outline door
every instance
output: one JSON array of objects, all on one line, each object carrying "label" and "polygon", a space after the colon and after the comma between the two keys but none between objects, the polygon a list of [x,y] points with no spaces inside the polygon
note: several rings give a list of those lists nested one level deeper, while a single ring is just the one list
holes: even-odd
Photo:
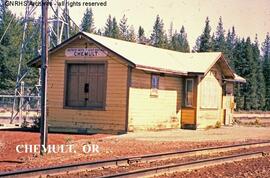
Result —
[{"label": "door", "polygon": [[89,64],[68,64],[67,84],[66,95],[66,106],[71,107],[97,108],[103,108],[105,104],[105,98],[106,92],[105,88],[106,84],[105,75],[105,63],[91,63]]},{"label": "door", "polygon": [[197,103],[196,99],[197,97],[196,92],[197,92],[195,80],[194,78],[186,78],[184,84],[184,106],[181,110],[181,128],[186,129],[196,129],[196,107]]}]

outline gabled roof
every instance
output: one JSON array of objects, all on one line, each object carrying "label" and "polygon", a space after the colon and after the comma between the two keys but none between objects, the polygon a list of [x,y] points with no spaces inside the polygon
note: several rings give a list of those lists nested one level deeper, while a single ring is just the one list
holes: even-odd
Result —
[{"label": "gabled roof", "polygon": [[[84,32],[81,32],[59,45],[49,51],[49,53],[53,53],[60,48],[69,43],[78,37],[83,37],[87,39],[95,42],[99,45],[108,50],[118,55],[134,67],[140,69],[150,71],[154,71],[166,73],[173,73],[181,75],[186,75],[189,73],[197,73],[206,74],[210,70],[212,66],[219,62],[222,64],[222,68],[226,73],[226,77],[234,78],[233,72],[227,63],[223,56],[221,52],[215,52],[193,53],[185,53],[164,49],[154,47],[116,39],[106,37],[88,33]],[[40,60],[40,56],[33,60],[28,63],[28,65],[32,66]]]}]

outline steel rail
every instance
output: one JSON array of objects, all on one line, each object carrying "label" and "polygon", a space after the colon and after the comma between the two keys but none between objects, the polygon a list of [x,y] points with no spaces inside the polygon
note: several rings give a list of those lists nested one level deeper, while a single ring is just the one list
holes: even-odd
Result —
[{"label": "steel rail", "polygon": [[259,152],[246,153],[242,154],[237,154],[229,156],[218,157],[214,158],[204,159],[193,161],[192,161],[185,163],[172,164],[168,165],[154,167],[152,168],[148,168],[132,171],[121,173],[114,174],[98,177],[96,178],[106,178],[123,177],[127,178],[148,177],[156,176],[160,175],[179,171],[195,169],[201,168],[203,167],[217,165],[230,162],[243,160],[244,159],[256,158],[262,156],[263,156],[263,152],[259,151]]},{"label": "steel rail", "polygon": [[135,162],[148,161],[157,161],[170,158],[171,157],[188,156],[194,156],[194,154],[198,154],[205,151],[208,153],[215,150],[219,152],[224,151],[224,149],[231,149],[233,148],[238,149],[246,147],[259,146],[261,147],[270,145],[270,141],[263,141],[259,142],[239,144],[228,145],[222,146],[202,148],[187,150],[171,152],[159,153],[153,154],[149,154],[138,156],[132,156],[114,159],[97,161],[91,162],[86,162],[74,164],[69,164],[58,166],[42,168],[36,168],[32,169],[15,171],[7,172],[0,172],[0,177],[21,177],[25,176],[25,177],[42,175],[55,174],[75,171],[79,170],[94,169],[105,167],[111,167],[116,166],[127,165],[131,164]]}]

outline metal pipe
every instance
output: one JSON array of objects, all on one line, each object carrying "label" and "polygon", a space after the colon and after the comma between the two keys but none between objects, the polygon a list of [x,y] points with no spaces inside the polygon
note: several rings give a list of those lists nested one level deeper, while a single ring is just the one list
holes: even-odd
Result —
[{"label": "metal pipe", "polygon": [[[23,107],[24,99],[25,98],[21,97],[19,101],[19,121],[20,125],[22,123],[23,111]],[[24,95],[24,83],[22,80],[21,85],[20,92],[20,96],[22,96]]]},{"label": "metal pipe", "polygon": [[30,95],[15,95],[17,96],[13,95],[0,95],[0,98],[15,98],[13,97],[20,98],[40,98],[40,96]]}]

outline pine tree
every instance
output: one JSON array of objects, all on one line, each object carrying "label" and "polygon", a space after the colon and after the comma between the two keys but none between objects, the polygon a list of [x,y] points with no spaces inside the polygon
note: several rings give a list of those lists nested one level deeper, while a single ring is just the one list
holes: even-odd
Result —
[{"label": "pine tree", "polygon": [[255,101],[254,101],[256,106],[259,106],[255,109],[264,110],[265,108],[265,90],[266,92],[265,85],[265,81],[263,73],[262,64],[260,56],[260,53],[258,41],[257,34],[256,35],[256,36],[254,44],[252,45],[253,49],[253,57],[255,62],[256,72],[256,82],[257,90],[256,94],[257,96]]},{"label": "pine tree", "polygon": [[216,32],[216,36],[215,36],[213,44],[214,44],[214,50],[216,51],[225,52],[226,50],[225,36],[224,32],[225,34],[225,31],[223,27],[222,17],[220,17],[219,20]]},{"label": "pine tree", "polygon": [[[237,41],[236,46],[235,44],[234,57],[238,60],[234,60],[235,72],[246,79],[247,83],[238,85],[235,86],[235,97],[237,105],[237,110],[253,110],[260,109],[262,106],[264,104],[259,102],[263,102],[263,90],[259,89],[258,86],[257,80],[261,80],[260,76],[256,74],[259,70],[258,66],[258,62],[256,61],[255,56],[258,56],[257,52],[258,52],[254,44],[251,44],[250,38],[248,37],[246,41],[243,38],[241,41]],[[261,85],[263,85],[263,80],[262,80],[260,84]]]},{"label": "pine tree", "polygon": [[207,16],[205,23],[205,25],[202,35],[200,35],[200,41],[199,52],[207,52],[212,51],[212,45],[210,31],[211,33],[211,28],[209,23],[210,23],[209,19]]},{"label": "pine tree", "polygon": [[201,40],[201,36],[198,36],[196,40],[195,45],[192,50],[193,54],[195,52],[199,52],[201,43],[200,38]]},{"label": "pine tree", "polygon": [[[244,49],[245,45],[245,41],[246,40],[242,39],[243,40],[237,39],[235,45],[235,47],[233,51],[233,55],[236,60],[235,59],[234,64],[235,68],[234,69],[237,74],[243,77],[247,76],[246,75],[245,69],[247,65],[247,62],[245,58],[245,51]],[[239,84],[234,86],[234,93],[236,104],[236,110],[243,110],[244,108],[244,103],[245,93],[244,88],[245,84],[241,84],[241,83]]]},{"label": "pine tree", "polygon": [[172,50],[183,52],[189,52],[190,50],[189,43],[188,45],[187,35],[185,31],[184,26],[182,26],[180,32],[180,33],[175,32],[173,36],[172,35],[172,39],[170,45]]},{"label": "pine tree", "polygon": [[112,23],[112,36],[110,37],[118,39],[120,38],[119,29],[117,22],[115,17],[114,16]]},{"label": "pine tree", "polygon": [[169,30],[169,34],[168,38],[169,42],[171,42],[173,35],[173,21],[172,23],[171,21]]},{"label": "pine tree", "polygon": [[72,23],[70,30],[70,35],[71,37],[77,34],[80,30],[78,26],[74,23]]},{"label": "pine tree", "polygon": [[135,31],[133,26],[132,24],[128,31],[128,39],[127,40],[131,42],[136,42],[136,36]]},{"label": "pine tree", "polygon": [[147,43],[146,42],[146,39],[144,29],[140,26],[139,25],[138,34],[138,43],[143,44]]},{"label": "pine tree", "polygon": [[94,24],[94,20],[93,15],[92,8],[87,8],[85,12],[81,23],[81,27],[82,31],[93,33],[94,33],[95,29]]},{"label": "pine tree", "polygon": [[180,44],[180,51],[183,52],[190,52],[190,49],[189,44],[187,38],[187,33],[185,31],[184,25],[183,27],[182,25],[178,39],[178,40]]},{"label": "pine tree", "polygon": [[170,45],[167,34],[165,33],[164,37],[164,41],[163,48],[166,49],[170,49]]},{"label": "pine tree", "polygon": [[249,36],[246,41],[244,50],[245,52],[245,59],[246,65],[243,69],[244,73],[244,78],[246,78],[247,82],[244,87],[245,89],[244,98],[245,96],[244,109],[247,110],[251,110],[256,109],[258,108],[258,104],[256,101],[257,90],[256,73],[257,72],[256,63],[253,57],[253,52],[251,42]]},{"label": "pine tree", "polygon": [[150,38],[151,40],[151,45],[155,46],[156,47],[165,48],[166,46],[166,42],[164,28],[163,20],[158,16],[160,15],[157,15],[153,28],[153,30]]},{"label": "pine tree", "polygon": [[127,24],[127,19],[125,15],[124,15],[120,21],[119,26],[120,39],[125,40],[129,40],[129,35],[128,37],[129,30],[129,26]]},{"label": "pine tree", "polygon": [[[16,78],[17,76],[17,71],[18,67],[20,50],[22,41],[23,23],[23,19],[16,18],[11,12],[11,11],[6,8],[3,15],[2,24],[0,27],[0,35],[3,39],[0,44],[0,89],[1,93],[9,94],[14,92]],[[28,29],[26,32],[26,39],[28,39],[28,43],[24,46],[22,63],[21,70],[23,74],[26,70],[26,63],[30,60],[37,56],[37,50],[39,46],[40,38],[40,30],[38,25],[34,23],[32,18],[28,23]],[[28,86],[29,84],[33,85],[37,78],[37,72],[35,69],[31,69],[30,72],[24,80]],[[11,24],[7,31],[5,35],[3,36],[4,31],[7,29],[9,23]]]},{"label": "pine tree", "polygon": [[226,59],[227,59],[229,64],[232,69],[234,69],[234,61],[235,59],[233,55],[233,52],[235,48],[236,42],[236,38],[235,29],[236,28],[232,27],[232,33],[229,29],[226,37],[226,49],[225,53]]},{"label": "pine tree", "polygon": [[101,29],[98,29],[96,33],[98,35],[102,35],[102,33]]},{"label": "pine tree", "polygon": [[179,32],[178,34],[176,30],[175,32],[172,36],[171,42],[171,46],[170,44],[172,50],[179,51],[181,50],[181,48],[179,40]]},{"label": "pine tree", "polygon": [[170,27],[168,31],[168,41],[169,45],[168,43],[168,49],[174,50],[173,49],[172,42],[173,34],[174,36],[173,31],[173,22],[171,22],[170,25]]},{"label": "pine tree", "polygon": [[[10,10],[6,9],[4,10],[3,10],[1,26],[0,27],[0,37],[3,38],[0,44],[0,85],[1,93],[11,93],[15,86],[15,81],[17,73],[17,69],[19,53],[20,45],[22,41],[21,39],[22,29],[22,25],[21,21],[12,14]],[[4,35],[5,30],[6,32],[5,34]],[[7,32],[6,30],[8,28]]]},{"label": "pine tree", "polygon": [[110,14],[105,25],[105,30],[104,35],[108,37],[112,37],[113,26],[113,22],[111,16]]},{"label": "pine tree", "polygon": [[263,62],[263,71],[265,82],[265,86],[266,90],[265,97],[266,98],[265,107],[266,110],[270,110],[270,36],[268,32],[266,36],[266,37],[263,43],[262,44]]}]

